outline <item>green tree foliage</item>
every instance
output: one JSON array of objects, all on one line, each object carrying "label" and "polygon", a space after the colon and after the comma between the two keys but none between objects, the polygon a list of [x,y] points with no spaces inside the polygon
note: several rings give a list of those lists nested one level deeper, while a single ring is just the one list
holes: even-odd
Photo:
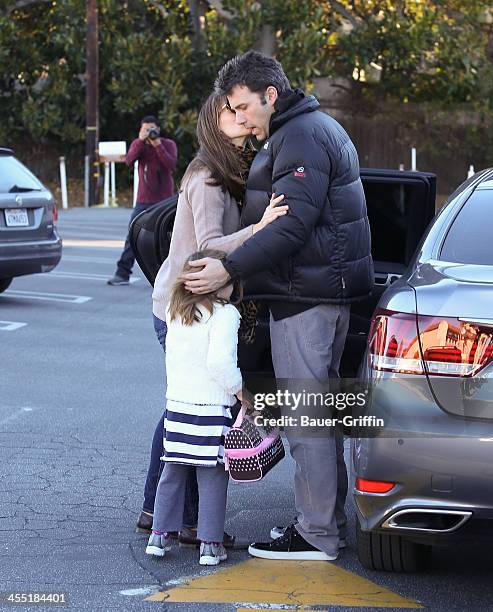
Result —
[{"label": "green tree foliage", "polygon": [[[493,42],[491,22],[493,17],[487,2],[475,0],[441,0],[437,1],[415,0],[402,1],[378,0],[356,0],[347,4],[351,11],[351,20],[345,36],[335,35],[332,40],[333,56],[337,58],[338,70],[344,74],[352,64],[363,83],[370,81],[369,85],[363,86],[366,93],[375,98],[388,97],[412,102],[435,101],[451,105],[472,101],[480,106],[486,101],[480,92],[485,85],[491,94],[491,46]],[[373,86],[371,81],[378,78],[378,87]]]},{"label": "green tree foliage", "polygon": [[[212,86],[217,69],[230,57],[253,47],[275,55],[281,60],[294,85],[311,89],[315,76],[341,77],[352,95],[377,104],[383,99],[417,102],[436,102],[443,106],[467,103],[473,110],[491,111],[493,84],[493,13],[488,2],[477,0],[188,0],[99,0],[100,48],[100,109],[101,139],[132,139],[139,119],[143,114],[158,113],[165,131],[178,141],[184,165],[191,155],[197,109]],[[85,120],[85,2],[81,0],[0,0],[0,142],[7,143],[24,138],[56,144],[61,153],[83,143]]]}]

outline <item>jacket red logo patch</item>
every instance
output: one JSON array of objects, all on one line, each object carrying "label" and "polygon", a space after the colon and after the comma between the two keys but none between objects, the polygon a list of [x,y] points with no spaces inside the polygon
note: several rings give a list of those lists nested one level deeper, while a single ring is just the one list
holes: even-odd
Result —
[{"label": "jacket red logo patch", "polygon": [[305,169],[303,166],[299,166],[294,172],[294,176],[301,177],[306,177]]}]

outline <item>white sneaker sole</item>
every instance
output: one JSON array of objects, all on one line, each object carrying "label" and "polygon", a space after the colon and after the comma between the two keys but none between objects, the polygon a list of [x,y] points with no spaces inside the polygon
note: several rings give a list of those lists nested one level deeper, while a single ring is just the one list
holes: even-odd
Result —
[{"label": "white sneaker sole", "polygon": [[205,556],[201,556],[199,560],[199,564],[201,565],[208,566],[213,566],[217,565],[221,562],[227,560],[227,555],[224,555],[219,557]]},{"label": "white sneaker sole", "polygon": [[167,552],[172,549],[169,545],[169,547],[162,548],[154,546],[147,546],[145,551],[146,553],[147,554],[159,557],[164,557],[166,552]]},{"label": "white sneaker sole", "polygon": [[260,558],[276,560],[297,560],[320,561],[335,561],[338,556],[336,555],[329,555],[321,551],[286,552],[279,552],[259,550],[254,547],[250,546],[248,550],[249,554],[255,557]]}]

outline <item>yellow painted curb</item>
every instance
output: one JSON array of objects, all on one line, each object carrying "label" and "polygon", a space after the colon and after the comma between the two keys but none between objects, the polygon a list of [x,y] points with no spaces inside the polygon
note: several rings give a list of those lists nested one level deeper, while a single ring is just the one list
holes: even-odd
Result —
[{"label": "yellow painted curb", "polygon": [[283,562],[257,559],[253,559],[238,564],[222,571],[217,571],[207,576],[185,579],[183,584],[148,597],[145,601],[188,602],[204,603],[269,604],[301,606],[320,606],[327,605],[373,607],[422,608],[423,606],[414,600],[408,599],[351,572],[342,569],[328,562],[298,561]]},{"label": "yellow painted curb", "polygon": [[63,239],[63,246],[89,247],[118,248],[122,248],[125,243],[123,240],[93,240],[71,239]]}]

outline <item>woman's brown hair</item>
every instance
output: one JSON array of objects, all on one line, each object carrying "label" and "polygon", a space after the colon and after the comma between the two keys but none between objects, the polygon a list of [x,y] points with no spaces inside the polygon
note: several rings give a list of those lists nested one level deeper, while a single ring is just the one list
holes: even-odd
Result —
[{"label": "woman's brown hair", "polygon": [[189,165],[184,175],[181,183],[182,187],[193,173],[205,167],[211,172],[210,184],[221,187],[225,191],[229,192],[237,201],[242,201],[244,196],[246,176],[253,157],[253,147],[248,145],[244,152],[234,145],[222,132],[219,127],[219,116],[228,100],[225,96],[212,93],[203,104],[198,117],[196,132],[199,148],[196,156]]},{"label": "woman's brown hair", "polygon": [[[206,294],[196,294],[192,293],[185,288],[184,280],[179,277],[172,287],[169,307],[170,313],[170,319],[173,320],[177,317],[181,318],[182,324],[186,325],[190,325],[201,320],[202,314],[198,307],[199,304],[203,305],[212,315],[215,304],[226,304],[230,301],[217,295],[219,290]],[[189,261],[193,261],[207,257],[220,260],[225,259],[226,253],[222,251],[210,249],[206,249],[195,253],[188,257],[183,268],[182,274],[200,271],[200,268],[190,266]],[[241,285],[239,285],[237,299],[241,301],[242,295]]]}]

